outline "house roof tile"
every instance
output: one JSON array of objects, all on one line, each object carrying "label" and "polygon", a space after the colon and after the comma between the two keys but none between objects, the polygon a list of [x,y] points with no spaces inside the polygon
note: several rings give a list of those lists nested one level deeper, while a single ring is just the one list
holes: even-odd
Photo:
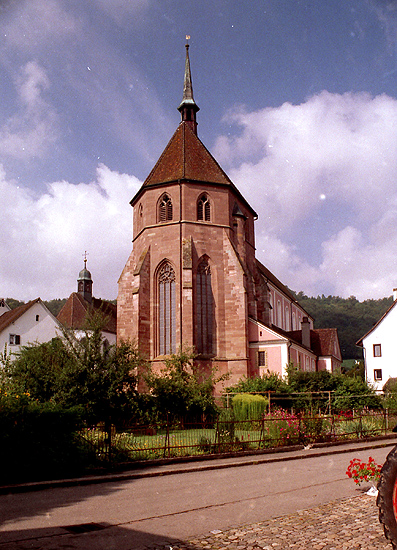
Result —
[{"label": "house roof tile", "polygon": [[[337,351],[339,348],[337,330],[336,328],[326,328],[322,329],[311,329],[310,334],[310,350],[318,357],[333,356],[339,359],[342,359],[335,354],[335,344]],[[296,342],[302,345],[302,330],[291,331],[285,332],[286,335]]]},{"label": "house roof tile", "polygon": [[161,185],[181,181],[197,182],[228,186],[232,188],[234,192],[250,210],[256,218],[256,213],[244,198],[227,175],[191,128],[187,122],[183,121],[179,125],[154,167],[146,179],[138,192],[130,202],[134,205],[143,191],[149,187]]},{"label": "house roof tile", "polygon": [[232,182],[187,123],[181,122],[156,164],[145,181],[143,185],[146,186],[180,180],[203,181],[220,184],[232,185]]},{"label": "house roof tile", "polygon": [[19,318],[35,304],[42,301],[38,297],[37,299],[30,301],[2,314],[0,317],[0,333],[12,323],[16,321]]},{"label": "house roof tile", "polygon": [[86,320],[87,314],[95,312],[99,312],[103,314],[106,320],[104,328],[105,331],[115,334],[117,329],[117,307],[116,305],[102,299],[92,298],[92,303],[90,304],[81,294],[74,292],[69,297],[67,301],[56,318],[66,327],[75,330],[79,330],[83,328]]}]

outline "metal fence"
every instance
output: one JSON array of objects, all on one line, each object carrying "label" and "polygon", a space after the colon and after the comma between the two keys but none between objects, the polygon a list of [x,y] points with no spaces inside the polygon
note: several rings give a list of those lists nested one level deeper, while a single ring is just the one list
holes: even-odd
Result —
[{"label": "metal fence", "polygon": [[202,456],[213,454],[253,451],[297,445],[308,445],[320,442],[330,442],[368,438],[390,434],[397,422],[397,413],[392,414],[387,410],[374,411],[368,410],[347,412],[336,414],[299,415],[289,412],[279,410],[267,414],[257,420],[248,420],[242,421],[219,419],[209,423],[157,423],[153,425],[131,425],[118,431],[114,426],[106,430],[103,424],[84,429],[81,434],[94,453],[97,460],[112,463],[175,457]]}]

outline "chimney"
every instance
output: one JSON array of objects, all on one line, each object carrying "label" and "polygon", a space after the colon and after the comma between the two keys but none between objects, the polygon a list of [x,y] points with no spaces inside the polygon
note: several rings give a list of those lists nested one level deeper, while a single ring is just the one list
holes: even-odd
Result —
[{"label": "chimney", "polygon": [[396,301],[397,299],[397,288],[394,288],[393,291],[393,300]]},{"label": "chimney", "polygon": [[301,323],[302,337],[302,345],[303,345],[310,349],[311,345],[310,330],[310,321],[309,323],[308,317],[304,316]]}]

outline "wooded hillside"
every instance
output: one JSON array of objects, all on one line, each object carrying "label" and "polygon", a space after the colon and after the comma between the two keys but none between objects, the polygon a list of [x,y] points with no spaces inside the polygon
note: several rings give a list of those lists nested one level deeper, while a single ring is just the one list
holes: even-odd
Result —
[{"label": "wooded hillside", "polygon": [[340,342],[343,359],[362,359],[362,350],[354,344],[377,322],[390,306],[393,301],[392,297],[375,300],[366,300],[362,302],[358,301],[355,297],[350,297],[346,299],[333,296],[327,296],[307,297],[303,292],[299,292],[296,296],[298,301],[315,320],[315,328],[337,328]]}]

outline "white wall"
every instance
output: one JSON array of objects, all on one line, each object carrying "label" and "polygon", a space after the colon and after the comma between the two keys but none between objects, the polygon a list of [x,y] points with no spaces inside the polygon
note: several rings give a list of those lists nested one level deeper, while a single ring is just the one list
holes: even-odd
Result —
[{"label": "white wall", "polygon": [[[397,377],[397,351],[396,340],[397,318],[397,304],[395,304],[384,318],[369,335],[363,338],[364,356],[366,371],[367,381],[375,386],[376,389],[381,390],[390,377]],[[374,344],[381,344],[381,357],[374,357],[373,348]],[[382,369],[382,380],[374,380],[374,370]]]},{"label": "white wall", "polygon": [[10,308],[5,301],[2,300],[4,299],[0,299],[0,316],[10,310]]},{"label": "white wall", "polygon": [[[20,346],[24,346],[30,343],[41,343],[49,341],[53,338],[60,335],[61,333],[56,320],[45,307],[42,303],[38,302],[34,304],[23,314],[16,320],[4,329],[0,334],[0,350],[3,351],[6,343],[9,352],[13,354],[19,352]],[[9,334],[20,335],[20,345],[9,345]],[[36,315],[40,317],[36,322]]]}]

